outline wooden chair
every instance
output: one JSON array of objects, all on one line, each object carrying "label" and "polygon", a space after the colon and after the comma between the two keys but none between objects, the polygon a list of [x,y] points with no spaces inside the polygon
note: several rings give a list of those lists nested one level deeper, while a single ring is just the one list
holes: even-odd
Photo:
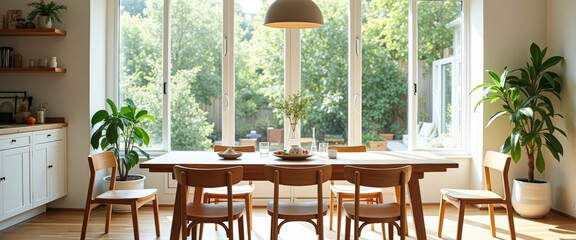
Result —
[{"label": "wooden chair", "polygon": [[[248,185],[236,185],[232,187],[232,193],[233,199],[240,199],[245,201],[246,209],[247,220],[248,236],[248,240],[251,240],[252,221],[253,203],[252,193],[254,192],[255,187],[252,181],[249,181]],[[217,204],[219,201],[227,199],[227,191],[226,187],[221,187],[219,188],[212,188],[204,189],[204,202],[209,203],[213,202]],[[234,146],[214,145],[214,152],[222,152],[231,147],[235,149],[235,151],[248,152],[255,152],[255,146]],[[200,239],[201,239],[203,228],[201,224],[200,235]],[[216,228],[219,225],[215,225]]]},{"label": "wooden chair", "polygon": [[[405,167],[386,169],[372,169],[348,166],[344,166],[344,175],[346,180],[354,184],[355,193],[354,198],[354,203],[345,203],[343,207],[346,217],[346,222],[345,239],[350,240],[351,222],[353,218],[354,221],[354,239],[358,240],[362,229],[368,224],[379,223],[388,223],[389,228],[388,232],[390,240],[393,240],[393,226],[397,228],[398,234],[402,240],[405,240],[406,224],[406,183],[410,180],[412,167],[410,165]],[[382,204],[360,204],[360,190],[361,186],[365,186],[381,188],[398,186],[400,189],[399,197],[401,202],[397,202]],[[358,223],[362,221],[362,226]]]},{"label": "wooden chair", "polygon": [[[174,174],[181,192],[181,209],[185,209],[185,214],[181,214],[182,219],[181,234],[183,240],[187,238],[188,233],[192,232],[192,239],[195,240],[197,235],[197,225],[205,223],[213,223],[221,225],[225,229],[228,239],[234,239],[233,230],[233,221],[238,219],[238,225],[239,239],[244,240],[243,216],[245,207],[244,203],[233,203],[232,189],[232,185],[241,181],[243,176],[243,168],[239,166],[226,168],[212,169],[198,169],[188,168],[177,165],[174,168]],[[194,202],[188,203],[187,201],[189,186],[207,188],[220,187],[225,186],[227,189],[227,205],[222,204],[218,205],[212,204]],[[189,227],[185,225],[191,220]],[[223,223],[228,222],[228,227]]]},{"label": "wooden chair", "polygon": [[139,239],[138,214],[138,208],[150,201],[153,201],[153,206],[156,234],[157,238],[160,236],[159,213],[157,195],[157,189],[123,190],[115,190],[116,177],[112,177],[110,183],[109,191],[93,197],[96,172],[102,169],[112,168],[111,176],[116,176],[117,170],[117,165],[115,156],[113,152],[104,152],[96,154],[90,155],[88,159],[90,170],[90,180],[85,209],[81,235],[82,240],[86,238],[87,227],[91,212],[93,208],[101,204],[107,204],[105,233],[109,232],[112,208],[112,204],[123,204],[131,206],[133,227],[134,235],[134,239]]},{"label": "wooden chair", "polygon": [[[516,239],[514,224],[513,219],[513,214],[508,176],[508,172],[511,159],[508,155],[492,151],[488,151],[484,160],[484,170],[486,185],[486,190],[443,189],[441,189],[441,201],[439,215],[439,221],[438,236],[441,237],[445,210],[445,204],[447,200],[459,209],[457,235],[457,239],[462,239],[462,234],[465,209],[465,205],[482,204],[489,204],[489,211],[492,235],[496,237],[496,231],[494,217],[494,209],[493,204],[500,204],[506,207],[510,232],[512,240]],[[502,182],[504,185],[504,198],[492,191],[490,176],[490,169],[496,170],[502,173]]]},{"label": "wooden chair", "polygon": [[[339,240],[341,231],[342,207],[344,201],[353,201],[354,197],[354,189],[352,185],[333,184],[335,183],[332,179],[331,184],[331,190],[329,211],[330,219],[330,230],[332,230],[333,222],[333,212],[335,195],[338,204],[337,209],[337,240]],[[361,187],[360,192],[360,198],[365,199],[368,204],[373,202],[380,203],[384,200],[383,199],[382,189],[378,188],[365,187]],[[366,152],[367,150],[366,145],[360,145],[356,146],[329,146],[328,149],[334,149],[340,152]],[[384,224],[382,224],[382,231],[384,235]],[[375,226],[371,225],[373,231]]]},{"label": "wooden chair", "polygon": [[[274,183],[274,200],[267,205],[267,212],[272,217],[271,228],[271,240],[277,240],[281,226],[287,222],[294,221],[305,221],[311,223],[315,228],[319,240],[324,240],[323,223],[323,217],[327,212],[328,206],[322,199],[322,184],[330,179],[332,174],[332,169],[331,165],[327,165],[311,167],[287,167],[268,165],[265,168],[265,178],[269,181]],[[279,202],[279,185],[298,186],[317,185],[317,202]],[[278,224],[279,219],[283,219],[282,223]],[[315,224],[312,219],[318,219]]]}]

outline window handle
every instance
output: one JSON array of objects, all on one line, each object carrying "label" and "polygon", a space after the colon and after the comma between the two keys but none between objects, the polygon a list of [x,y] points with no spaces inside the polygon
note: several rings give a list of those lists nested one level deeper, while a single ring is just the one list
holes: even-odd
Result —
[{"label": "window handle", "polygon": [[1,177],[0,180],[1,181],[3,181],[7,179],[5,177]]},{"label": "window handle", "polygon": [[356,47],[355,51],[357,56],[359,56],[360,46],[360,40],[358,36],[356,38]]},{"label": "window handle", "polygon": [[228,93],[224,94],[224,96],[226,99],[226,105],[224,109],[224,112],[226,112],[230,104],[230,100],[228,94],[226,94]]},{"label": "window handle", "polygon": [[224,36],[223,43],[223,56],[227,56],[227,36]]},{"label": "window handle", "polygon": [[18,141],[16,139],[12,139],[11,142],[12,143],[16,143]]},{"label": "window handle", "polygon": [[48,168],[53,168],[53,165],[49,165]]},{"label": "window handle", "polygon": [[358,93],[356,94],[355,95],[353,101],[353,106],[356,112],[360,112],[357,107],[357,101],[358,97],[360,97]]}]

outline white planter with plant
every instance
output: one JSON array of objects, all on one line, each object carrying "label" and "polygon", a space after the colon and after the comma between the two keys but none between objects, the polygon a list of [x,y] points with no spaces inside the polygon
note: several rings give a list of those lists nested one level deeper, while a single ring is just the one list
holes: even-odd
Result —
[{"label": "white planter with plant", "polygon": [[[106,110],[100,110],[94,114],[91,121],[93,127],[99,125],[92,135],[91,140],[91,144],[94,149],[100,148],[105,151],[112,151],[115,153],[118,170],[118,176],[116,176],[116,189],[130,189],[127,185],[135,187],[138,189],[143,189],[145,176],[133,174],[129,174],[129,171],[138,164],[141,156],[150,159],[149,154],[139,147],[150,143],[150,139],[148,133],[144,129],[140,127],[143,122],[150,121],[155,122],[154,117],[148,114],[148,110],[139,109],[129,97],[126,101],[127,105],[123,106],[119,110],[114,102],[109,99],[106,99],[111,111],[110,113]],[[130,207],[124,209],[119,205],[114,205],[114,211],[119,212],[126,211],[130,212]],[[109,181],[110,175],[103,179]],[[126,183],[134,181],[136,183]]]},{"label": "white planter with plant", "polygon": [[[514,70],[511,72],[519,72],[519,76],[508,76],[507,66],[500,77],[493,71],[488,71],[494,83],[483,83],[472,90],[484,89],[485,95],[483,99],[479,101],[476,107],[482,102],[501,103],[502,109],[493,115],[487,124],[488,127],[495,119],[505,115],[509,115],[509,120],[513,127],[512,131],[500,149],[501,153],[509,153],[516,164],[522,156],[522,148],[525,149],[528,160],[528,178],[518,178],[514,180],[512,202],[514,208],[521,216],[533,218],[542,217],[549,211],[551,204],[551,196],[550,185],[547,181],[534,178],[534,167],[541,173],[545,170],[545,161],[542,150],[546,149],[558,162],[563,154],[563,147],[554,134],[559,133],[566,137],[566,133],[554,125],[554,117],[564,118],[555,112],[550,96],[556,96],[560,101],[561,84],[559,74],[546,70],[561,62],[564,57],[556,56],[545,59],[547,48],[541,49],[534,43],[530,46],[531,62],[526,62],[526,67]],[[524,189],[523,186],[529,186],[529,189]]]},{"label": "white planter with plant", "polygon": [[60,10],[67,10],[67,6],[63,5],[59,5],[52,1],[48,3],[41,0],[37,2],[28,3],[27,5],[34,8],[28,15],[28,20],[31,21],[38,19],[38,27],[41,29],[48,29],[52,28],[53,22],[62,23],[59,17]]},{"label": "white planter with plant", "polygon": [[303,97],[298,93],[296,94],[290,95],[285,98],[273,104],[273,106],[279,111],[283,112],[288,120],[289,120],[290,128],[289,143],[292,147],[288,150],[290,155],[301,155],[305,153],[302,147],[300,147],[299,140],[296,136],[296,128],[300,120],[307,118],[309,109],[311,103],[309,97]]}]

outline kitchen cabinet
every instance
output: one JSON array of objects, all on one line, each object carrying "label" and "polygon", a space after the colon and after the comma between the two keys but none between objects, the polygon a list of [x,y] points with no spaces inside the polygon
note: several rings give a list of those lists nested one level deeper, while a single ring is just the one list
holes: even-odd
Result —
[{"label": "kitchen cabinet", "polygon": [[35,132],[33,136],[32,172],[32,191],[33,195],[32,197],[34,206],[39,206],[67,195],[66,160],[64,156],[64,143],[65,129],[57,129],[55,130],[50,130]]},{"label": "kitchen cabinet", "polygon": [[12,134],[14,135],[0,136],[0,212],[0,220],[6,219],[16,215],[32,208],[31,200],[30,181],[30,136],[23,134]]},{"label": "kitchen cabinet", "polygon": [[[25,37],[48,36],[59,36],[63,37],[67,35],[66,31],[59,29],[0,29],[0,37]],[[0,68],[0,73],[64,73],[67,71],[66,68],[46,68],[48,67],[40,68],[28,68],[21,67],[17,68]]]}]

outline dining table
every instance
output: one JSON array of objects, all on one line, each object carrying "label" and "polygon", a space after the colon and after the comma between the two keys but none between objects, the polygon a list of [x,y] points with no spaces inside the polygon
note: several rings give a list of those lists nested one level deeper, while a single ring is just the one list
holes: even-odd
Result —
[{"label": "dining table", "polygon": [[[412,175],[408,183],[408,190],[415,229],[417,239],[426,239],[426,231],[422,206],[422,200],[420,190],[419,180],[424,178],[424,172],[445,172],[450,168],[457,168],[458,164],[441,156],[425,151],[378,151],[337,153],[336,159],[331,159],[322,154],[313,155],[305,159],[295,160],[285,160],[271,153],[264,157],[259,152],[244,153],[236,159],[223,159],[217,153],[208,151],[173,151],[141,163],[140,168],[146,168],[151,172],[161,172],[172,173],[175,165],[193,168],[219,168],[237,166],[243,166],[243,180],[266,181],[264,174],[265,165],[296,166],[316,166],[328,164],[332,166],[332,180],[344,180],[344,166],[351,166],[374,168],[392,168],[412,165]],[[184,211],[180,208],[181,190],[177,187],[173,214],[170,239],[180,239],[181,215]],[[193,201],[202,202],[203,188],[195,188]]]}]

